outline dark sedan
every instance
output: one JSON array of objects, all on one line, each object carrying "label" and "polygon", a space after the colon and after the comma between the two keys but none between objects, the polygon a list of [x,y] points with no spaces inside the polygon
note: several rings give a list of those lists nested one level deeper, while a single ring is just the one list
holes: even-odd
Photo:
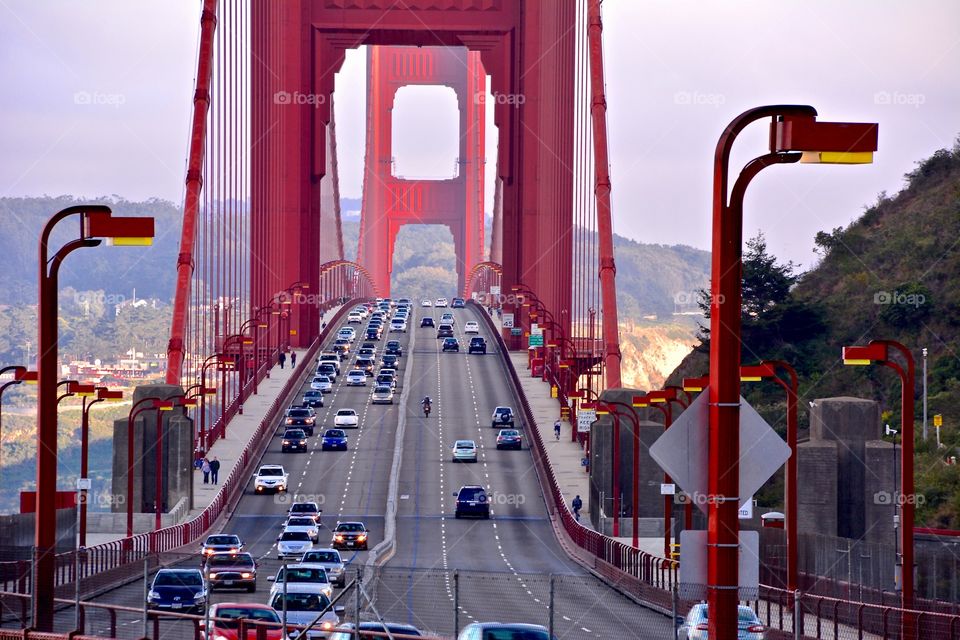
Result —
[{"label": "dark sedan", "polygon": [[215,553],[209,557],[207,563],[209,584],[211,590],[223,588],[245,588],[250,592],[256,592],[256,586],[257,564],[250,553]]},{"label": "dark sedan", "polygon": [[346,451],[348,448],[348,443],[345,431],[341,429],[329,429],[324,432],[322,439],[321,447],[323,451],[332,450],[341,450]]},{"label": "dark sedan", "polygon": [[514,429],[503,429],[499,431],[496,441],[496,449],[522,449],[522,440],[520,432]]},{"label": "dark sedan", "polygon": [[160,569],[155,576],[147,596],[148,609],[165,610],[203,615],[207,604],[207,595],[201,571],[194,569]]},{"label": "dark sedan", "polygon": [[321,408],[324,406],[323,401],[323,395],[321,391],[315,390],[307,390],[304,394],[301,403],[304,407],[317,408]]},{"label": "dark sedan", "polygon": [[385,353],[388,355],[394,355],[398,357],[402,356],[403,350],[401,345],[399,341],[395,340],[391,340],[386,343]]},{"label": "dark sedan", "polygon": [[303,430],[308,436],[312,436],[316,417],[314,410],[308,407],[298,407],[288,409],[284,421],[285,428],[298,428]]},{"label": "dark sedan", "polygon": [[434,319],[428,316],[421,319],[420,328],[430,327],[435,327]]},{"label": "dark sedan", "polygon": [[284,433],[282,441],[282,452],[307,452],[308,448],[308,442],[307,437],[303,429],[287,429]]},{"label": "dark sedan", "polygon": [[339,522],[333,532],[332,547],[335,549],[368,549],[368,531],[362,522]]},{"label": "dark sedan", "polygon": [[457,339],[452,337],[449,337],[444,339],[442,346],[442,351],[444,352],[451,351],[455,352],[459,352],[459,343]]}]

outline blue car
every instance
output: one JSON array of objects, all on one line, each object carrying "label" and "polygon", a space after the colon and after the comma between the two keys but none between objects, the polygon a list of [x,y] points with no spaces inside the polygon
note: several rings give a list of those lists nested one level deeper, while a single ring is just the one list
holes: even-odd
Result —
[{"label": "blue car", "polygon": [[328,429],[323,434],[321,446],[323,451],[330,450],[341,450],[346,451],[348,447],[347,442],[347,437],[345,431],[341,429]]},{"label": "blue car", "polygon": [[147,597],[148,608],[155,610],[162,610],[203,615],[207,604],[207,592],[201,572],[195,569],[160,569],[154,578]]}]

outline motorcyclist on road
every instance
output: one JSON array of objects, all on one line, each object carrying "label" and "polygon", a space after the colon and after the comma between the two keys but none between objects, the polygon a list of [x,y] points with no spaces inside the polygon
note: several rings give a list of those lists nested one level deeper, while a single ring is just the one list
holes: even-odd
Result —
[{"label": "motorcyclist on road", "polygon": [[424,414],[428,416],[430,412],[431,408],[431,399],[429,396],[425,396],[421,402]]}]

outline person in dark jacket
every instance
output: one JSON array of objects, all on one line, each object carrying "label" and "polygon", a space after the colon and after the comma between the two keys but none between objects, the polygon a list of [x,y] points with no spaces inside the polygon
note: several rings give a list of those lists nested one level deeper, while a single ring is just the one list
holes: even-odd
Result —
[{"label": "person in dark jacket", "polygon": [[580,517],[580,511],[583,507],[583,503],[579,495],[576,495],[571,504],[573,512],[577,521],[579,521]]},{"label": "person in dark jacket", "polygon": [[214,456],[209,463],[210,468],[211,480],[214,485],[218,484],[218,475],[221,464],[217,457]]},{"label": "person in dark jacket", "polygon": [[286,355],[282,350],[279,354],[279,363],[282,369],[283,369],[286,361]]},{"label": "person in dark jacket", "polygon": [[291,350],[290,359],[291,368],[295,368],[296,362],[297,357],[296,352]]}]

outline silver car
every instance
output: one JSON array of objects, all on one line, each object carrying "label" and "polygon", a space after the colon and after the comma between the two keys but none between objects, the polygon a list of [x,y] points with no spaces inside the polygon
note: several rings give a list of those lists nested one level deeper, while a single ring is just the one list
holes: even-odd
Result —
[{"label": "silver car", "polygon": [[300,559],[302,555],[313,548],[313,543],[309,534],[305,531],[284,531],[277,539],[277,559],[293,558]]},{"label": "silver car", "polygon": [[349,386],[366,386],[367,377],[364,371],[356,369],[349,372],[346,379],[346,384]]},{"label": "silver car", "polygon": [[474,440],[457,440],[453,447],[453,462],[477,462],[477,446]]},{"label": "silver car", "polygon": [[389,386],[377,386],[374,391],[371,397],[371,404],[393,404],[394,393],[392,388]]},{"label": "silver car", "polygon": [[[707,615],[708,605],[703,603],[693,605],[678,630],[677,635],[678,640],[708,640],[707,623],[708,619]],[[765,636],[765,629],[762,623],[752,609],[747,606],[739,605],[738,610],[738,627],[737,640],[763,640]]]},{"label": "silver car", "polygon": [[329,581],[339,587],[344,587],[346,582],[346,572],[344,563],[338,550],[330,548],[316,549],[306,552],[302,558],[300,563],[312,565],[321,565],[326,570]]},{"label": "silver car", "polygon": [[[275,611],[280,612],[284,610],[284,600],[286,600],[286,608],[287,622],[293,625],[305,625],[313,622],[319,614],[330,606],[330,600],[328,596],[318,590],[314,585],[290,582],[287,586],[287,593],[278,592],[270,599],[269,604]],[[345,610],[343,606],[335,606],[332,610],[328,611],[303,635],[297,635],[298,638],[328,638],[333,631],[340,623],[340,618]]]}]

